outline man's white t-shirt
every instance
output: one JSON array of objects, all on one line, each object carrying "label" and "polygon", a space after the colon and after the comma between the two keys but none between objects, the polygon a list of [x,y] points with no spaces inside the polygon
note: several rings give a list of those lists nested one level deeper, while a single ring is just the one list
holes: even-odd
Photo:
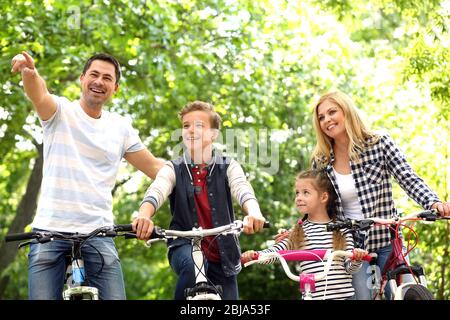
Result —
[{"label": "man's white t-shirt", "polygon": [[43,129],[44,155],[44,163],[42,184],[37,212],[31,227],[54,231],[87,233],[99,227],[113,224],[112,201],[112,192],[121,161],[126,152],[134,152],[145,149],[136,131],[132,127],[130,121],[120,115],[103,110],[100,119],[90,118],[81,107],[79,101],[70,101],[63,97],[55,97],[57,108],[55,114],[49,119],[41,122]]}]

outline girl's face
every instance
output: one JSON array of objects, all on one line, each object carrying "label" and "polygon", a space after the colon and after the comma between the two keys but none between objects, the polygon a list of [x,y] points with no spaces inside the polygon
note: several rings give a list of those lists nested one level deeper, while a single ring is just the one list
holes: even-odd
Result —
[{"label": "girl's face", "polygon": [[345,122],[345,117],[342,109],[338,105],[331,101],[326,100],[320,104],[316,111],[318,119],[322,132],[326,134],[329,138],[334,139],[338,138],[343,135],[346,135]]},{"label": "girl's face", "polygon": [[314,179],[305,178],[307,179],[297,179],[295,187],[296,194],[295,203],[297,208],[300,212],[304,214],[313,215],[318,212],[323,212],[324,208],[326,210],[328,195],[326,192],[322,192],[318,191],[314,183]]}]

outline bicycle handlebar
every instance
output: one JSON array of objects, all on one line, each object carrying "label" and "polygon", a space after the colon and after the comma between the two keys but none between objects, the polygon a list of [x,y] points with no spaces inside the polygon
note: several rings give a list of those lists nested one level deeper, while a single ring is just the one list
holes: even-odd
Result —
[{"label": "bicycle handlebar", "polygon": [[132,231],[132,224],[126,224],[124,225],[118,225],[102,227],[96,229],[88,234],[80,234],[76,233],[70,234],[64,234],[59,232],[51,231],[37,231],[24,233],[20,233],[10,234],[5,236],[5,242],[19,241],[24,240],[29,240],[36,239],[38,242],[43,243],[51,241],[56,239],[59,240],[85,240],[92,237],[96,236],[113,237],[123,235],[127,235],[128,238],[133,238],[131,233],[118,233],[121,232],[128,232]]},{"label": "bicycle handlebar", "polygon": [[350,219],[332,222],[328,223],[326,227],[327,231],[332,231],[341,229],[346,228],[350,229],[367,230],[374,224],[382,224],[386,225],[393,224],[399,224],[406,221],[411,220],[433,221],[440,220],[446,220],[450,219],[450,217],[445,217],[437,215],[437,210],[426,210],[421,212],[408,215],[402,218],[396,219],[371,218],[359,220],[350,220]]},{"label": "bicycle handlebar", "polygon": [[[209,229],[195,228],[191,230],[175,230],[165,229],[155,226],[149,240],[145,242],[149,246],[154,242],[159,241],[163,241],[168,239],[185,238],[203,238],[209,236],[222,235],[235,234],[239,234],[243,231],[244,225],[243,221],[239,220],[235,220],[235,221],[229,224]],[[270,222],[265,221],[263,227],[264,228],[270,228]]]},{"label": "bicycle handlebar", "polygon": [[[326,260],[323,272],[315,275],[315,280],[320,280],[325,278],[330,270],[332,262],[334,261],[336,257],[347,257],[353,260],[354,252],[339,250],[334,251],[328,250],[282,250],[277,252],[259,253],[253,256],[254,260],[249,261],[243,264],[246,266],[256,263],[264,263],[264,262],[274,258],[278,259],[282,265],[283,269],[288,277],[293,280],[298,282],[300,281],[300,277],[292,273],[286,261],[321,261]],[[372,253],[364,256],[363,260],[367,261],[371,261],[376,258],[376,254]]]}]

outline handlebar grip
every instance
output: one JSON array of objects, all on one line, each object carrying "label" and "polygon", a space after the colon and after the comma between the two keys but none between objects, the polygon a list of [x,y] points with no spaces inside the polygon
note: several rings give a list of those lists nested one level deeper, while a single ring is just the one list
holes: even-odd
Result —
[{"label": "handlebar grip", "polygon": [[270,221],[265,221],[263,227],[264,228],[271,228],[271,225]]},{"label": "handlebar grip", "polygon": [[131,224],[122,224],[120,225],[115,225],[114,228],[115,231],[121,231],[126,232],[133,231],[132,226]]},{"label": "handlebar grip", "polygon": [[423,219],[427,221],[436,221],[439,217],[439,215],[437,211],[435,210],[427,210],[418,214],[417,217]]},{"label": "handlebar grip", "polygon": [[363,258],[363,260],[368,262],[372,264],[373,263],[375,262],[377,258],[377,254],[375,253],[370,253],[366,255]]},{"label": "handlebar grip", "polygon": [[351,220],[347,220],[345,221],[341,221],[331,222],[326,225],[326,231],[333,231],[342,229],[346,228],[350,229],[351,227],[352,229],[353,223]]},{"label": "handlebar grip", "polygon": [[26,233],[22,233],[10,234],[5,236],[5,242],[17,241],[24,240],[28,240],[32,239],[37,238],[37,233],[35,232],[30,232]]}]

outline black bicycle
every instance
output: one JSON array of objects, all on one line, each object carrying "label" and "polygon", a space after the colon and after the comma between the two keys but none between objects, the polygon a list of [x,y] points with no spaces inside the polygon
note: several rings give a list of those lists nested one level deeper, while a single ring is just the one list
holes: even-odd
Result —
[{"label": "black bicycle", "polygon": [[[10,234],[5,236],[5,242],[30,240],[19,244],[19,249],[31,244],[34,241],[42,244],[48,242],[57,240],[70,241],[72,244],[71,253],[65,257],[66,267],[65,282],[63,296],[64,300],[99,300],[98,288],[87,285],[86,272],[84,267],[84,263],[81,252],[82,248],[86,241],[94,237],[115,237],[122,236],[127,239],[136,237],[135,233],[131,232],[133,227],[130,223],[125,225],[118,225],[101,227],[87,234],[80,234],[76,233],[70,234],[51,231],[37,231],[25,233]],[[102,266],[98,272],[101,272],[103,265]]]}]

